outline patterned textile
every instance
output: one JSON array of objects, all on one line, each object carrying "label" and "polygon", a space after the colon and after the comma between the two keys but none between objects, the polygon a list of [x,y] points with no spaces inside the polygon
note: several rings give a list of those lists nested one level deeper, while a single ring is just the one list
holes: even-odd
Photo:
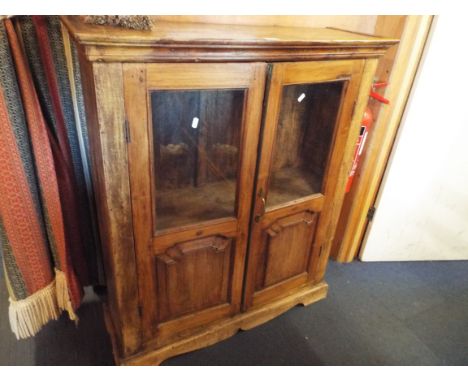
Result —
[{"label": "patterned textile", "polygon": [[[55,17],[32,16],[19,18],[15,29],[11,19],[0,21],[0,240],[8,291],[10,296],[10,324],[18,339],[35,335],[46,322],[59,316],[60,311],[66,310],[72,320],[76,320],[75,310],[79,307],[82,296],[82,286],[95,276],[95,244],[93,240],[90,207],[86,193],[89,186],[85,184],[82,153],[79,149],[75,120],[79,120],[85,130],[84,113],[82,107],[79,116],[75,116],[74,112],[59,20]],[[72,63],[78,102],[82,105],[81,85],[77,76],[77,63]],[[91,261],[85,262],[85,253]],[[86,132],[83,137],[86,144]]]},{"label": "patterned textile", "polygon": [[[97,281],[97,268],[95,258],[96,246],[92,229],[93,221],[90,211],[88,195],[92,195],[92,186],[85,182],[83,163],[89,163],[89,153],[85,151],[83,159],[79,147],[79,140],[76,127],[69,81],[59,18],[55,16],[26,16],[19,19],[24,48],[43,107],[45,116],[58,140],[60,147],[65,148],[64,157],[68,166],[73,168],[74,177],[71,185],[74,190],[74,201],[65,204],[70,207],[73,203],[78,203],[79,208],[72,208],[66,212],[67,231],[73,234],[70,241],[75,252],[84,253],[88,268],[79,270],[80,278],[84,283]],[[81,86],[81,81],[75,47],[74,74],[74,81],[77,92],[77,96],[80,124],[83,129],[84,149],[88,149],[88,142]],[[81,222],[80,227],[75,226],[74,222]],[[73,216],[75,211],[79,216]]]}]

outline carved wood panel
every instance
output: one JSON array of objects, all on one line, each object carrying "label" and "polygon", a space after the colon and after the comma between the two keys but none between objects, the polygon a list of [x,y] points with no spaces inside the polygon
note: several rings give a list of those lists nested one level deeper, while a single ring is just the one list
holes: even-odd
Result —
[{"label": "carved wood panel", "polygon": [[211,236],[205,238],[177,244],[156,257],[158,310],[158,321],[162,322],[174,319],[187,314],[193,313],[228,302],[231,266],[232,240],[221,236]]},{"label": "carved wood panel", "polygon": [[258,270],[261,274],[257,274],[257,290],[273,285],[307,271],[308,262],[310,255],[313,236],[317,219],[317,214],[309,211],[302,212],[279,219],[264,230],[264,241],[263,252],[265,265]]}]

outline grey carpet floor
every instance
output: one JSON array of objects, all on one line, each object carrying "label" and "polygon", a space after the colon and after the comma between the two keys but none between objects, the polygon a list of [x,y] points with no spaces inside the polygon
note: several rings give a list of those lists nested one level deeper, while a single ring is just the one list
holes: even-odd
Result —
[{"label": "grey carpet floor", "polygon": [[[345,265],[331,263],[326,276],[331,289],[327,299],[307,307],[297,307],[264,325],[245,332],[241,332],[227,340],[210,347],[167,360],[162,365],[468,365],[468,262],[432,262],[364,263],[357,262]],[[3,278],[0,282],[0,365],[113,365],[109,338],[105,331],[100,303],[87,301],[79,310],[80,322],[77,327],[64,318],[49,324],[33,339],[17,341],[10,331],[7,312],[7,298]]]}]

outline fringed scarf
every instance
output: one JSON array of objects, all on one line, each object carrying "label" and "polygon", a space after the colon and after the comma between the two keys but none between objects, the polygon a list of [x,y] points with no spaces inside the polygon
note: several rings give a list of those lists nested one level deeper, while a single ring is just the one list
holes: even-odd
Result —
[{"label": "fringed scarf", "polygon": [[[25,39],[10,19],[0,21],[0,233],[5,277],[10,298],[9,315],[11,327],[17,338],[24,338],[35,335],[43,325],[52,319],[57,319],[61,311],[67,311],[71,320],[77,321],[76,310],[79,306],[82,296],[82,285],[89,282],[88,269],[84,260],[85,246],[84,234],[81,226],[86,219],[80,206],[76,175],[70,144],[70,133],[67,129],[63,93],[59,87],[64,78],[58,78],[52,49],[54,42],[49,39],[50,21],[43,17],[37,16],[27,19],[22,26]],[[38,56],[27,59],[25,54],[31,46],[27,33],[33,33],[37,40]],[[38,76],[37,69],[43,70],[43,76]],[[30,67],[37,71],[34,77]]]}]

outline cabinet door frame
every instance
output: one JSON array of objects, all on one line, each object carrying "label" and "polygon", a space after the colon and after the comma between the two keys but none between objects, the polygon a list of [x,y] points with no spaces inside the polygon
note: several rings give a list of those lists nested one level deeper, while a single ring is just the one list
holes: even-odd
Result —
[{"label": "cabinet door frame", "polygon": [[[260,127],[266,68],[265,63],[223,63],[219,64],[203,63],[150,63],[146,64],[134,63],[125,63],[123,67],[125,108],[129,135],[128,152],[134,235],[138,278],[139,304],[142,323],[141,328],[142,344],[148,344],[151,339],[157,338],[157,347],[169,342],[176,331],[188,330],[197,323],[201,325],[223,316],[231,315],[240,310],[252,195]],[[241,151],[238,171],[236,217],[219,219],[198,224],[166,230],[158,233],[154,233],[153,176],[152,135],[150,99],[150,90],[155,89],[221,89],[223,88],[241,88],[246,89],[241,137]],[[158,313],[155,257],[166,252],[178,244],[201,239],[209,236],[217,236],[236,240],[232,264],[231,282],[229,286],[230,299],[228,303],[205,310],[199,315],[193,314],[162,323],[157,322]]]},{"label": "cabinet door frame", "polygon": [[[252,217],[243,310],[264,303],[306,283],[320,281],[321,277],[316,277],[319,265],[323,267],[323,262],[317,259],[327,256],[329,244],[333,237],[333,229],[332,218],[341,204],[340,199],[344,193],[346,168],[350,164],[345,162],[346,155],[354,145],[353,137],[357,139],[358,129],[357,123],[352,123],[355,106],[362,89],[362,77],[367,60],[335,60],[330,61],[296,62],[272,64],[273,68],[269,84],[261,143],[261,148],[256,180],[254,205],[252,209]],[[341,81],[346,81],[336,122],[321,192],[265,209],[265,200],[268,196],[268,185],[271,172],[276,133],[279,120],[283,87],[289,85]],[[307,272],[256,292],[256,277],[259,267],[265,267],[261,257],[263,237],[269,226],[279,219],[306,211],[319,215],[310,251]],[[364,86],[371,87],[368,79]]]}]

